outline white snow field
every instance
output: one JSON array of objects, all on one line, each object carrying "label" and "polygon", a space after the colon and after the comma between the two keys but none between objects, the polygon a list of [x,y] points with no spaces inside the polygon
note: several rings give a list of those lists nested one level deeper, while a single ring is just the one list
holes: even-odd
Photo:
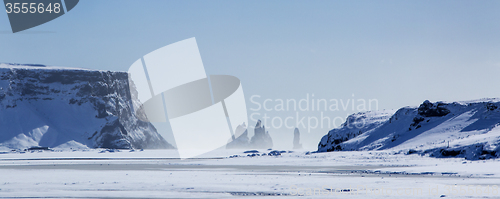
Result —
[{"label": "white snow field", "polygon": [[0,198],[232,198],[236,197],[251,198],[257,197],[304,198],[485,198],[499,198],[500,174],[500,160],[496,159],[469,161],[462,158],[435,158],[414,154],[408,155],[388,150],[316,153],[309,153],[305,151],[282,151],[281,155],[270,156],[268,150],[246,153],[242,150],[220,150],[196,159],[175,159],[175,150],[114,150],[92,149],[11,152],[4,149],[0,154]]}]

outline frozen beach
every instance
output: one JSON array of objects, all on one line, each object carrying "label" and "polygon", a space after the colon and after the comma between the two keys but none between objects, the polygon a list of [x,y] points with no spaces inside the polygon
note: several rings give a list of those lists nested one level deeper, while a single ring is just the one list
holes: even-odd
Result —
[{"label": "frozen beach", "polygon": [[50,151],[4,152],[0,156],[0,198],[167,198],[222,198],[243,197],[248,198],[266,196],[272,197],[363,198],[440,198],[500,198],[498,187],[500,183],[499,174],[500,160],[468,161],[462,158],[432,158],[414,154],[410,155],[391,151],[340,152],[324,153],[310,153],[306,156],[306,151],[287,151],[277,156],[266,155],[271,151],[262,150],[257,153],[245,153],[241,150],[220,150],[195,159],[174,159],[175,151],[171,150],[120,151],[95,149],[82,151]]}]

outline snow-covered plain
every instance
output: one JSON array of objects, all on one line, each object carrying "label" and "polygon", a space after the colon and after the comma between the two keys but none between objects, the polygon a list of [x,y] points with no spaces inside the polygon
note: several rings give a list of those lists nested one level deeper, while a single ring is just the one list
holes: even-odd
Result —
[{"label": "snow-covered plain", "polygon": [[32,197],[55,198],[226,198],[246,196],[245,198],[266,196],[270,197],[343,198],[499,198],[500,174],[500,160],[496,159],[468,161],[463,158],[435,158],[414,154],[408,155],[390,150],[317,153],[308,153],[304,151],[285,152],[278,156],[261,155],[271,151],[261,150],[257,153],[246,153],[242,150],[219,150],[195,159],[177,159],[175,150],[119,150],[89,149],[67,150],[57,149],[53,151],[37,151],[15,152],[5,151],[0,154],[0,198],[17,198]]}]

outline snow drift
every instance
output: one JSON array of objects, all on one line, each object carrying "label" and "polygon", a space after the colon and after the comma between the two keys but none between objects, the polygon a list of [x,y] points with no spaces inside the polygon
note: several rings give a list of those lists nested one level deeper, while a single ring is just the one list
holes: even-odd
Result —
[{"label": "snow drift", "polygon": [[378,150],[391,149],[397,151],[406,151],[406,153],[415,153],[428,154],[435,157],[464,157],[468,159],[484,159],[500,157],[500,99],[484,99],[472,101],[447,103],[443,102],[432,103],[428,101],[423,102],[419,107],[405,107],[395,111],[380,111],[357,113],[349,116],[344,124],[339,128],[331,130],[328,134],[323,137],[318,145],[318,152],[362,150]]},{"label": "snow drift", "polygon": [[35,146],[54,147],[75,146],[95,148],[174,148],[160,136],[152,124],[138,120],[132,109],[132,103],[138,103],[136,94],[129,92],[128,74],[124,72],[99,71],[82,69],[51,67],[39,65],[0,64],[0,147],[7,147],[13,149],[23,149]]}]

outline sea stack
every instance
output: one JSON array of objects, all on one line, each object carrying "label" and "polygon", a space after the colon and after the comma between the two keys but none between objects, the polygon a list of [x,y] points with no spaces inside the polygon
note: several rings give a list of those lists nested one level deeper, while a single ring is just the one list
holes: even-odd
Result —
[{"label": "sea stack", "polygon": [[298,128],[295,128],[294,133],[293,145],[293,149],[300,149],[302,148],[302,144],[300,144],[300,133]]},{"label": "sea stack", "polygon": [[234,138],[227,144],[226,145],[226,149],[237,149],[248,148],[249,142],[247,127],[246,126],[244,122],[242,125],[238,125],[237,129],[236,127]]},{"label": "sea stack", "polygon": [[258,120],[254,130],[254,135],[251,139],[250,144],[251,147],[256,148],[266,149],[271,148],[273,147],[273,143],[271,138],[269,134],[265,129],[265,126],[261,124],[261,120]]}]

